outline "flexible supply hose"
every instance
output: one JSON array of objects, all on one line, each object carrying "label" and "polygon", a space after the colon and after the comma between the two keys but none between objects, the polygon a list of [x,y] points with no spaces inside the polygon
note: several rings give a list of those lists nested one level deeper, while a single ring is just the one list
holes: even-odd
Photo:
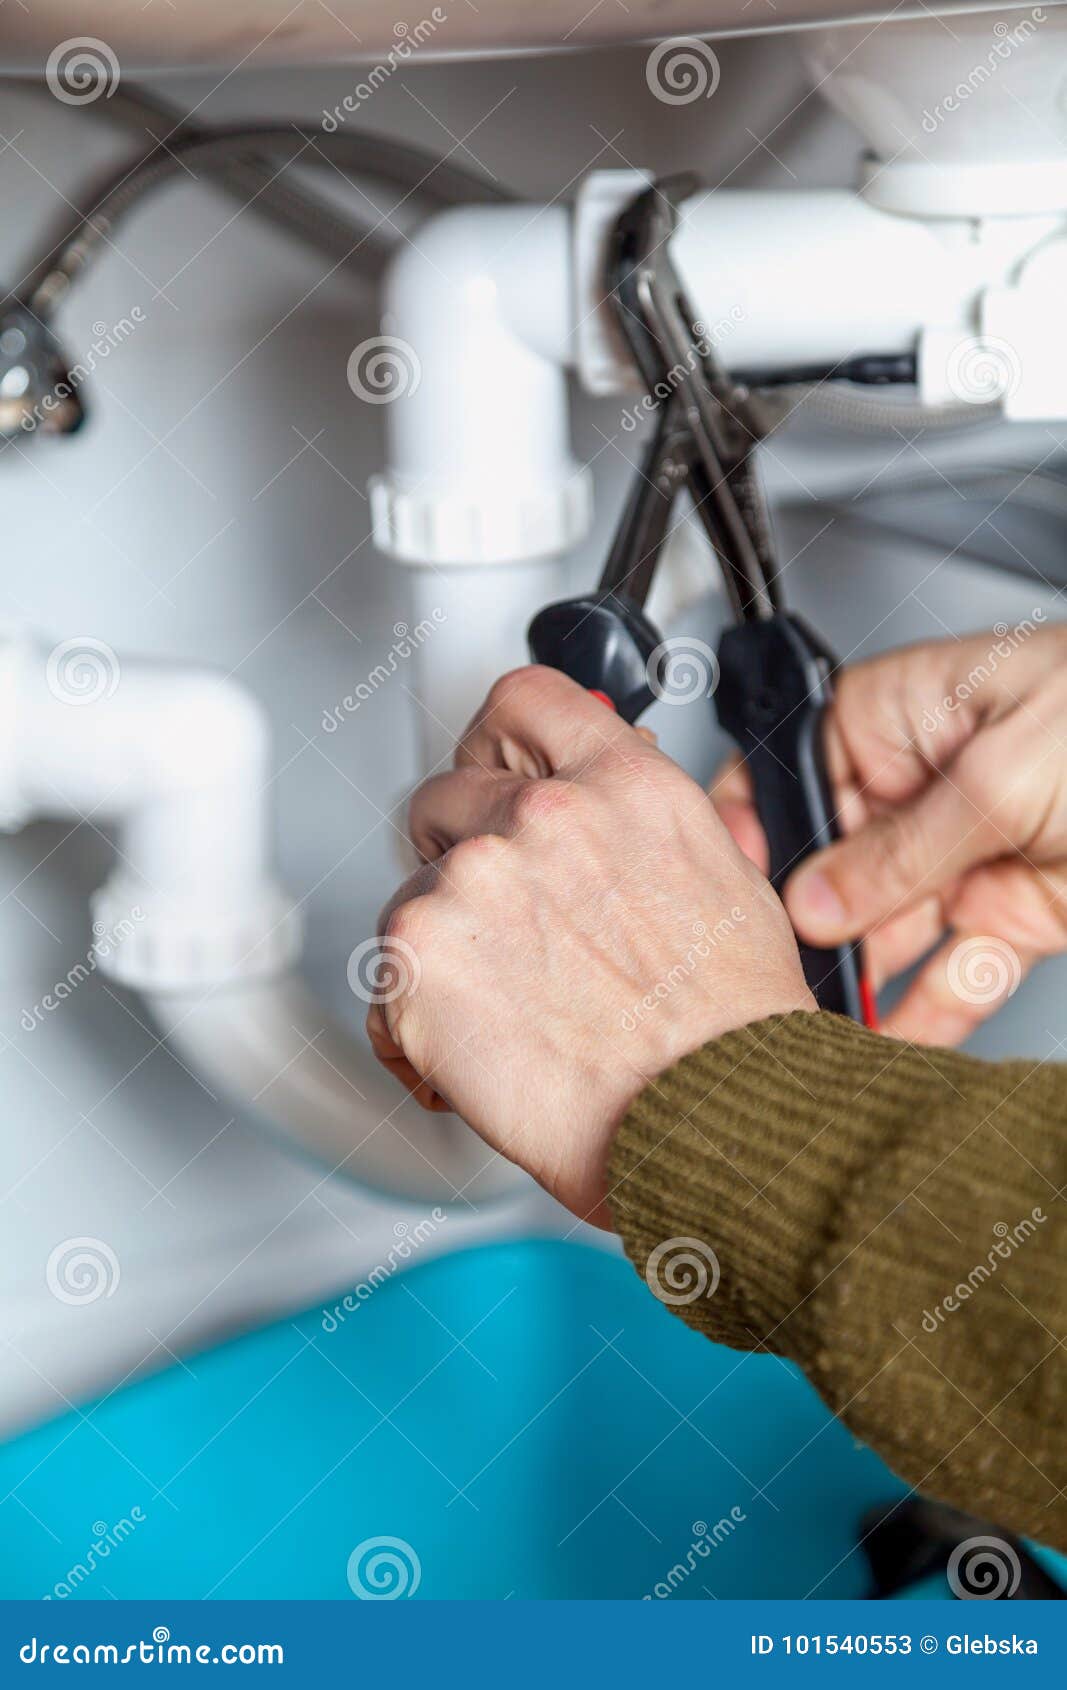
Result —
[{"label": "flexible supply hose", "polygon": [[[238,203],[266,221],[290,233],[319,252],[331,263],[354,271],[359,277],[376,279],[394,249],[394,240],[368,222],[344,217],[325,200],[282,179],[275,162],[250,152],[247,156],[237,154],[213,173],[217,185],[228,191]],[[126,83],[112,90],[107,102],[95,102],[90,109],[148,136],[149,140],[172,145],[176,139],[203,138],[211,132],[201,124],[187,122],[180,109],[139,88],[132,88]]]},{"label": "flexible supply hose", "polygon": [[811,385],[784,388],[773,395],[785,405],[782,421],[800,409],[834,426],[887,433],[900,428],[959,429],[997,422],[1003,416],[999,403],[965,404],[931,407],[908,401],[895,402],[827,382]]},{"label": "flexible supply hose", "polygon": [[305,130],[294,124],[236,125],[190,136],[180,136],[152,150],[137,164],[120,172],[96,197],[89,210],[78,216],[70,232],[32,267],[23,297],[31,311],[46,319],[74,281],[113,234],[119,222],[150,189],[187,173],[192,166],[226,172],[236,161],[247,166],[250,156],[267,155],[277,164],[299,162],[304,166],[338,166],[351,175],[384,181],[403,189],[406,195],[428,197],[440,204],[505,201],[509,196],[494,183],[416,146],[383,137]]}]

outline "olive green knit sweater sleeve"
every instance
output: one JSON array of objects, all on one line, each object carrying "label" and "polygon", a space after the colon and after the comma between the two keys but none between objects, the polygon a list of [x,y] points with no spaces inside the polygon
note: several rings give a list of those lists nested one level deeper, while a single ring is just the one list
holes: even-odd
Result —
[{"label": "olive green knit sweater sleeve", "polygon": [[836,1016],[796,1012],[731,1032],[684,1059],[642,1091],[617,1133],[611,1165],[612,1210],[630,1258],[652,1289],[692,1326],[718,1342],[742,1349],[766,1348],[796,1360],[834,1411],[908,1482],[969,1512],[1067,1550],[1067,1067],[1022,1061],[991,1064],[943,1050],[923,1050],[878,1036]]}]

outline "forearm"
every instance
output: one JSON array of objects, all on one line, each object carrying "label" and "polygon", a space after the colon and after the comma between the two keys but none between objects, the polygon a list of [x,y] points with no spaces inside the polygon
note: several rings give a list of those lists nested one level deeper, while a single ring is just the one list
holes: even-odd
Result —
[{"label": "forearm", "polygon": [[761,1022],[708,1044],[646,1087],[619,1129],[610,1174],[612,1212],[634,1266],[644,1277],[651,1253],[671,1239],[699,1239],[718,1261],[714,1291],[674,1305],[681,1316],[712,1339],[740,1348],[766,1347],[796,1360],[837,1414],[911,1484],[1060,1548],[1067,1541],[1067,1459],[1063,1437],[1067,1386],[1067,1190],[1067,1068],[1023,1062],[989,1065],[951,1052],[919,1049],[878,1037],[834,1016],[797,1014]]}]

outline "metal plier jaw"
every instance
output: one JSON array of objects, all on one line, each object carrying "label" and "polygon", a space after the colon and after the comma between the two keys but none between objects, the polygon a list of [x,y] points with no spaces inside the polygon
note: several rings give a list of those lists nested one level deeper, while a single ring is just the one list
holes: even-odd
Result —
[{"label": "metal plier jaw", "polygon": [[[757,396],[733,382],[715,357],[706,327],[696,317],[671,259],[671,240],[679,223],[681,203],[699,187],[698,178],[685,174],[645,189],[624,211],[614,230],[610,263],[615,280],[612,291],[621,330],[660,413],[660,427],[650,446],[645,468],[655,477],[656,455],[683,463],[694,510],[721,562],[735,615],[770,615],[776,607],[776,567],[770,523],[753,458],[754,449],[770,430],[771,416]],[[624,518],[616,544],[623,540]]]}]

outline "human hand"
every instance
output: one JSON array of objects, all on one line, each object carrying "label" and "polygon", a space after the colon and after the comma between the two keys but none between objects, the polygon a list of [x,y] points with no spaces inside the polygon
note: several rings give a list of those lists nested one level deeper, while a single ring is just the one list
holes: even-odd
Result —
[{"label": "human hand", "polygon": [[[1004,1002],[1036,960],[1067,948],[1067,627],[1040,627],[1041,614],[1011,629],[906,648],[843,671],[827,722],[826,754],[845,838],[803,863],[785,886],[785,902],[798,932],[811,943],[828,946],[863,936],[869,970],[876,988],[937,947],[884,1025],[884,1031],[917,1043],[957,1045]],[[712,787],[713,801],[732,834],[757,864],[766,863],[766,850],[743,765],[734,759]]]},{"label": "human hand", "polygon": [[526,1169],[575,1214],[608,1226],[606,1169],[612,1135],[630,1103],[650,1079],[711,1038],[769,1014],[813,1006],[785,910],[765,880],[733,842],[698,785],[642,735],[569,679],[552,670],[528,667],[498,681],[458,748],[455,771],[427,780],[412,800],[410,831],[425,864],[397,893],[382,915],[383,961],[395,963],[395,980],[369,1011],[368,1030],[377,1056],[427,1108],[453,1108],[493,1147]]}]

